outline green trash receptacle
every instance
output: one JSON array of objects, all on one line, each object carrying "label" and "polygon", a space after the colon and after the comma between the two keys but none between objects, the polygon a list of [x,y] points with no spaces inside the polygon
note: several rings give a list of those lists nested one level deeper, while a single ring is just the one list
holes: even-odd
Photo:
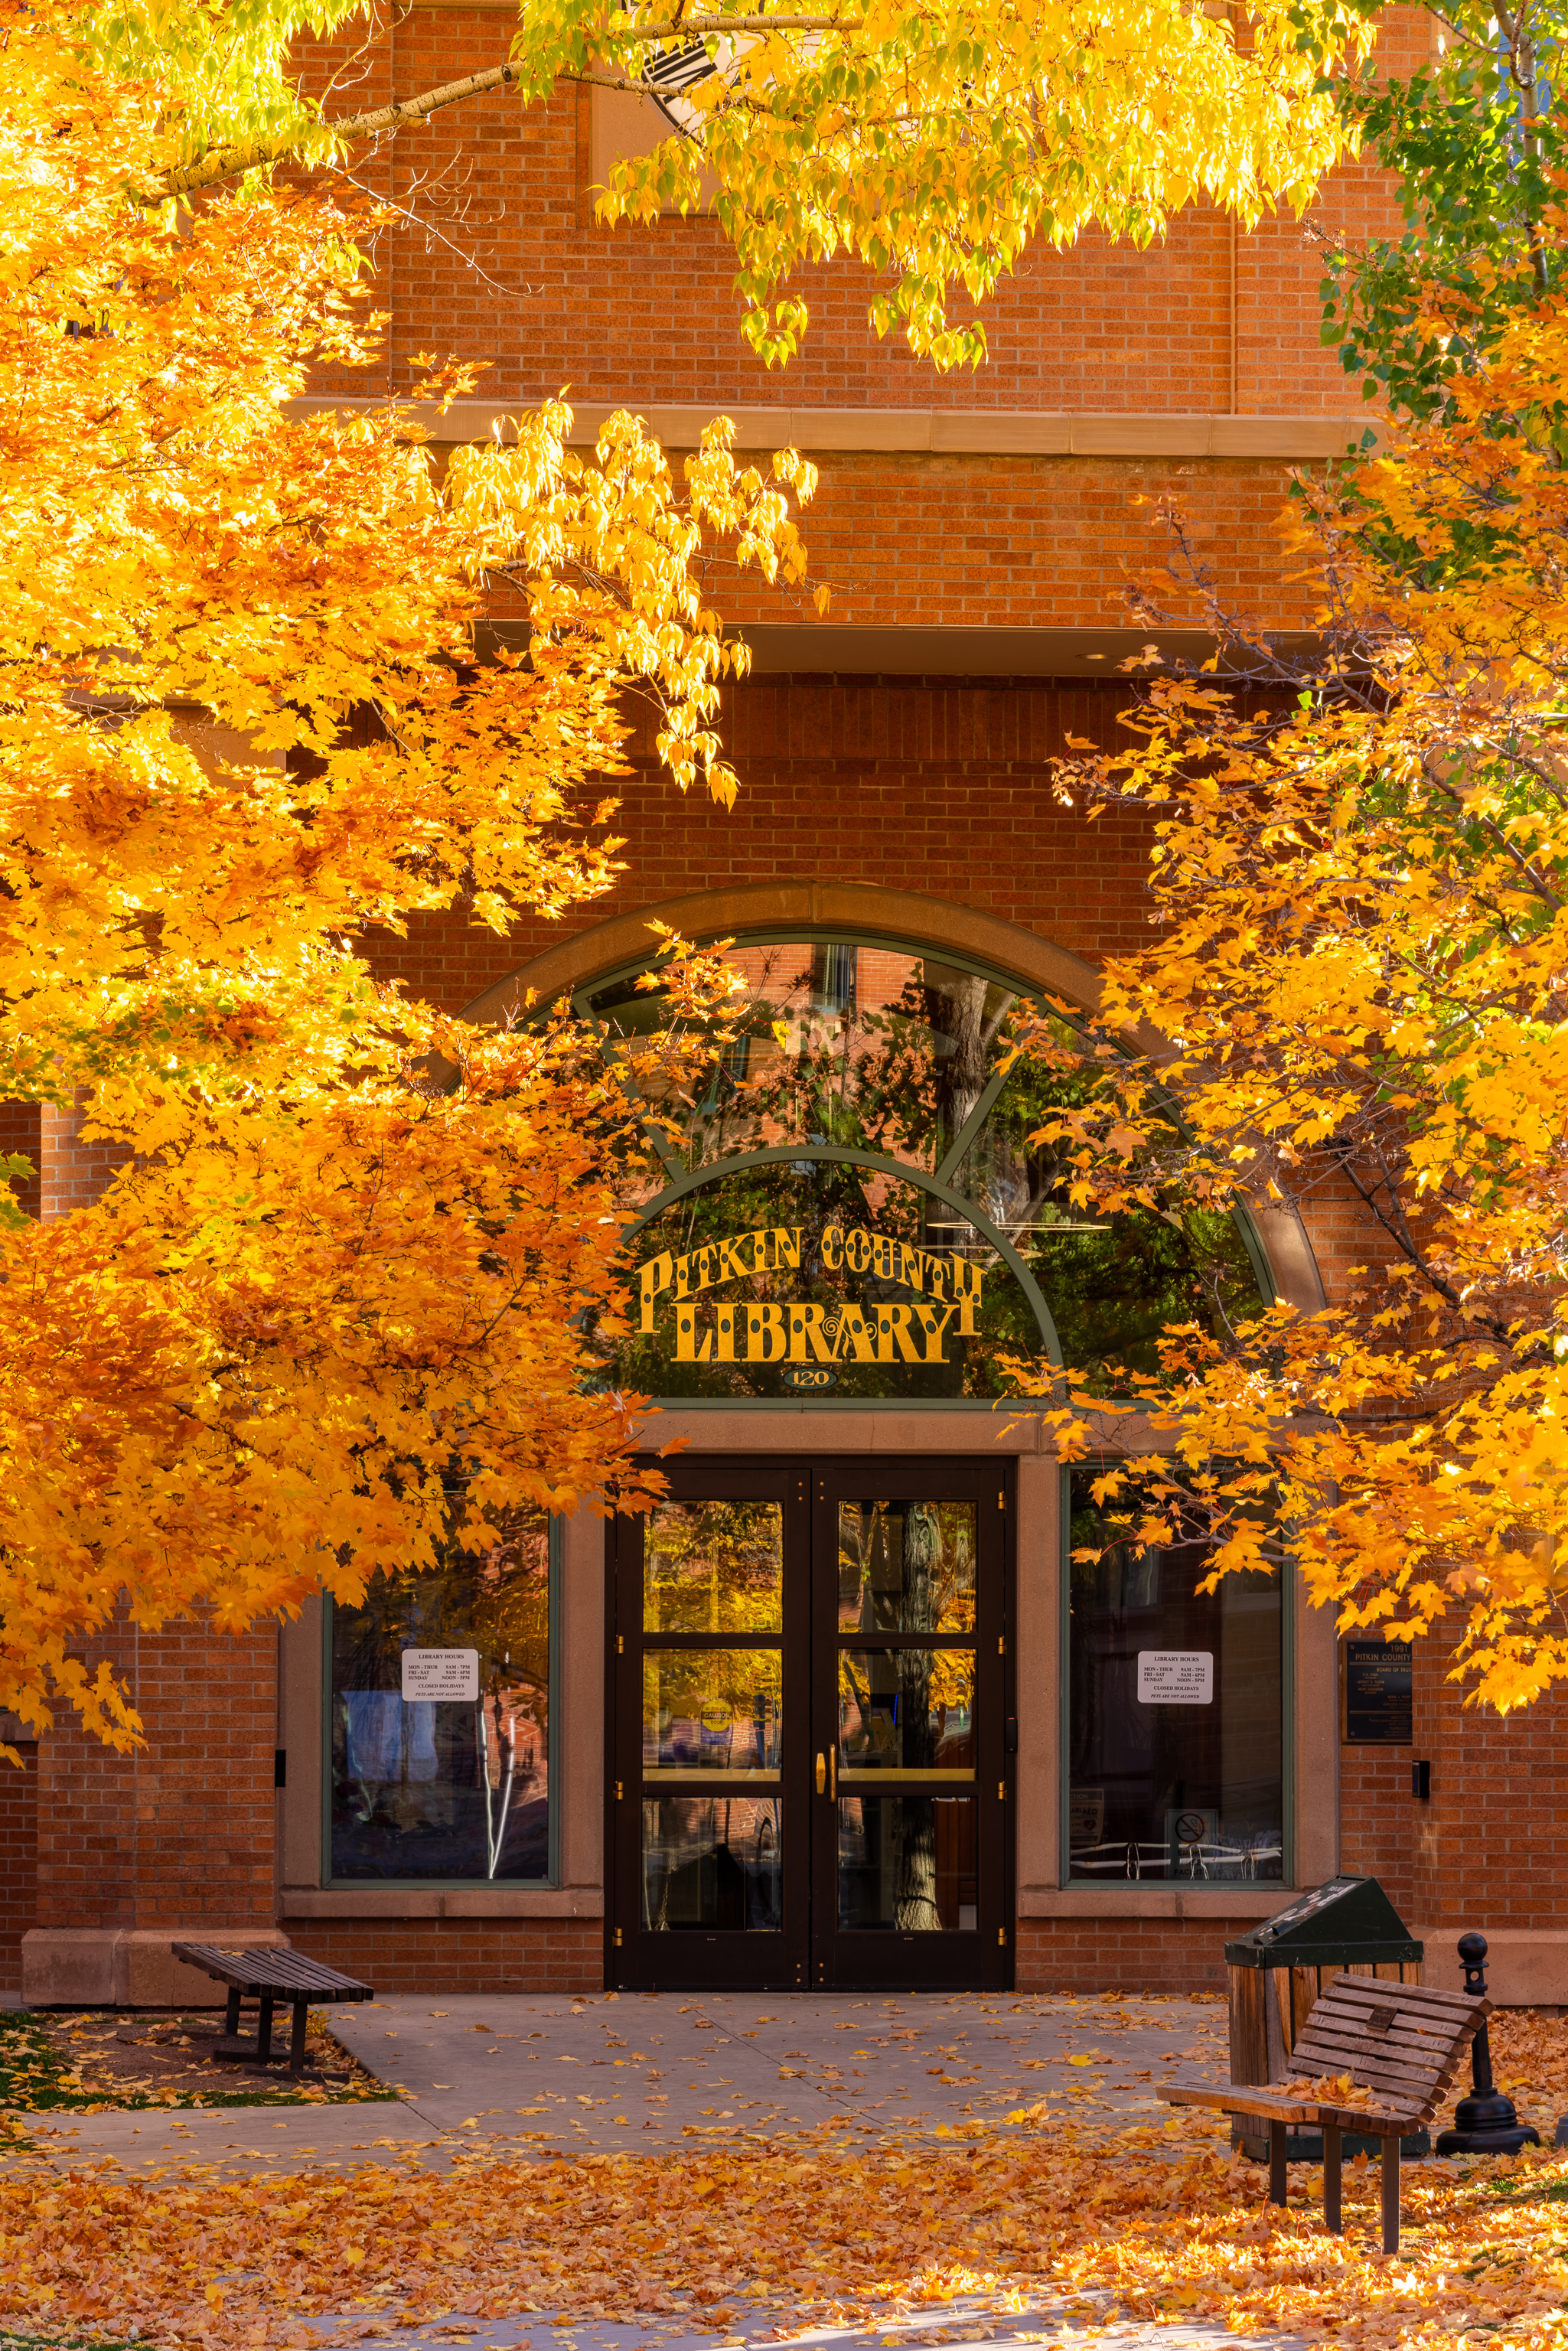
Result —
[{"label": "green trash receptacle", "polygon": [[[1424,1945],[1411,1936],[1375,1877],[1339,1875],[1304,1895],[1224,1949],[1228,1970],[1230,2077],[1234,2083],[1265,2084],[1289,2075],[1291,2051],[1322,1986],[1339,1973],[1351,1972],[1406,1982],[1421,1982]],[[1236,2117],[1232,2137],[1253,2159],[1267,2159],[1268,2141],[1254,2117]],[[1287,2135],[1287,2159],[1322,2161],[1322,2134],[1299,2130]],[[1429,2135],[1423,2129],[1402,2139],[1401,2153],[1415,2156],[1429,2152]],[[1379,2153],[1381,2140],[1346,2136],[1343,2152]]]}]

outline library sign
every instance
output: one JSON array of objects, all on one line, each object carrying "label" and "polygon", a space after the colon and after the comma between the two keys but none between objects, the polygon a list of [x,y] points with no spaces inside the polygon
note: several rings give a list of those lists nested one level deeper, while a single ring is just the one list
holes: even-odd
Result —
[{"label": "library sign", "polygon": [[[821,1227],[802,1267],[803,1225],[768,1226],[716,1238],[678,1255],[662,1249],[638,1269],[642,1333],[666,1335],[666,1358],[676,1364],[768,1366],[784,1385],[804,1389],[833,1386],[850,1366],[939,1366],[962,1360],[956,1343],[975,1336],[984,1292],[985,1269],[955,1252],[927,1249],[860,1225]],[[739,1280],[753,1285],[753,1296],[737,1301],[712,1294]],[[754,1291],[759,1279],[787,1294],[758,1301]],[[835,1293],[825,1300],[802,1293],[824,1286]]]}]

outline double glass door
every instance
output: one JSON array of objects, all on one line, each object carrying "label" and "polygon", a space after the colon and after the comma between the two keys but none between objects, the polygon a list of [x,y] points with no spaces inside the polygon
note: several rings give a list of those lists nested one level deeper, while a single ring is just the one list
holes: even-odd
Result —
[{"label": "double glass door", "polygon": [[1010,1472],[992,1463],[884,1460],[703,1463],[663,1463],[671,1492],[646,1518],[617,1520],[611,1534],[610,1980],[628,1987],[1006,1986],[1012,1980],[1009,1781],[1014,1737],[1007,1639]]}]

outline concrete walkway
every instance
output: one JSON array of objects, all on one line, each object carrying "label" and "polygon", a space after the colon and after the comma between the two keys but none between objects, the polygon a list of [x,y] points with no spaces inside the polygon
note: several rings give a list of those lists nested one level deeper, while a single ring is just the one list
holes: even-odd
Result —
[{"label": "concrete walkway", "polygon": [[43,2116],[28,2124],[34,2156],[69,2165],[106,2156],[135,2170],[182,2160],[232,2169],[358,2167],[367,2162],[448,2163],[484,2155],[544,2157],[607,2150],[670,2154],[713,2138],[775,2141],[832,2133],[868,2144],[961,2136],[1044,2101],[1045,2111],[1109,2133],[1160,2114],[1155,2085],[1172,2073],[1225,2074],[1225,2010],[1220,2002],[996,1995],[623,1995],[570,1997],[514,1995],[387,1999],[332,2012],[333,2032],[396,2096],[378,2104]]}]

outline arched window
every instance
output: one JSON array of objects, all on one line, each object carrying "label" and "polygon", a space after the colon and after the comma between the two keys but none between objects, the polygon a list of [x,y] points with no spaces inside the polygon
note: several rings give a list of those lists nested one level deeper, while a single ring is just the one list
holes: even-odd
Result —
[{"label": "arched window", "polygon": [[[671,1023],[669,999],[646,983],[648,956],[581,982],[571,999],[621,1069],[647,1134],[650,1167],[632,1241],[637,1327],[605,1368],[624,1384],[662,1397],[767,1398],[787,1394],[988,1402],[1005,1392],[1001,1358],[1040,1355],[1110,1383],[1113,1365],[1151,1369],[1165,1325],[1244,1317],[1273,1296],[1265,1258],[1245,1215],[1088,1212],[1071,1202],[1065,1150],[1030,1139],[1082,1081],[1014,1054],[1021,1015],[1046,1013],[1042,998],[1015,974],[919,941],[848,929],[779,928],[738,935],[727,957],[746,983],[723,1037],[696,1040],[696,1071],[676,1089],[638,1042]],[[1082,1034],[1061,1013],[1048,1013],[1064,1045]]]}]

